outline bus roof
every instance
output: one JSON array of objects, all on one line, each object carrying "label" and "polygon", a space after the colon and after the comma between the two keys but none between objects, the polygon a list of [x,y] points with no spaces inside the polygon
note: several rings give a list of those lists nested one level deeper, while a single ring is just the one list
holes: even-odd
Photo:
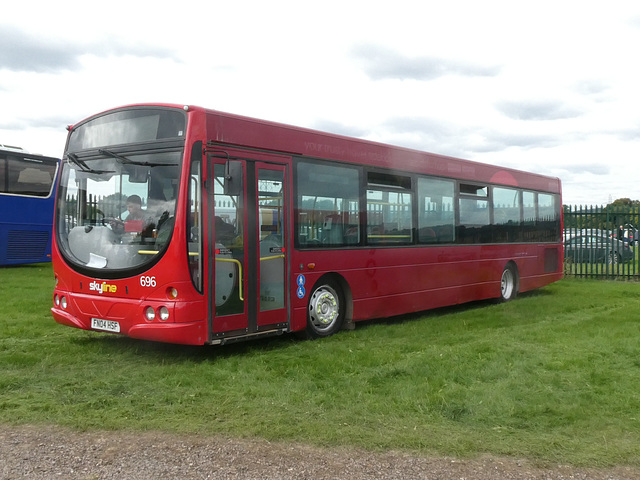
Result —
[{"label": "bus roof", "polygon": [[4,144],[0,144],[0,150],[10,151],[13,152],[28,153],[28,151],[27,151],[21,147],[8,145]]}]

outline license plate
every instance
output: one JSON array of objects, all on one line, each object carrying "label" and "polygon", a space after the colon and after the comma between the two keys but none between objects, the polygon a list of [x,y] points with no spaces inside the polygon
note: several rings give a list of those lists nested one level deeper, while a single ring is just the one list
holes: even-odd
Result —
[{"label": "license plate", "polygon": [[93,329],[119,333],[120,331],[120,324],[116,321],[108,320],[96,318],[91,318],[91,328]]}]

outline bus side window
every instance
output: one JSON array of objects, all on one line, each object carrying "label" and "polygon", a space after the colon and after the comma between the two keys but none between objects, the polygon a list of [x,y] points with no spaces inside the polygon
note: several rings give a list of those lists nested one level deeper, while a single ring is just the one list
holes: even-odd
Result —
[{"label": "bus side window", "polygon": [[454,241],[454,194],[455,186],[454,181],[436,178],[420,177],[417,182],[418,204],[418,241],[423,244],[450,243]]},{"label": "bus side window", "polygon": [[355,245],[360,243],[359,191],[360,185],[360,170],[356,168],[339,166],[318,161],[306,162],[297,163],[297,189],[298,193],[296,201],[296,244],[301,247],[313,248],[318,247],[337,247],[349,245]]}]

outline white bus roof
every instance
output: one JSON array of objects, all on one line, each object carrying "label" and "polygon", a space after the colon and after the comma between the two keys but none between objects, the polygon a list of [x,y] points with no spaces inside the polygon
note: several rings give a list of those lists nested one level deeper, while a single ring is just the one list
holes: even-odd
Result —
[{"label": "white bus roof", "polygon": [[28,153],[26,150],[20,147],[3,144],[0,144],[0,149],[3,150],[18,152],[24,153]]}]

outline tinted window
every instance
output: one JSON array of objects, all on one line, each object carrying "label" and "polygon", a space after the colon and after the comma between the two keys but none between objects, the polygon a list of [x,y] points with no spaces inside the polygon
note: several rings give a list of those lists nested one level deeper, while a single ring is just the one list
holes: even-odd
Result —
[{"label": "tinted window", "polygon": [[454,238],[455,215],[454,214],[454,196],[455,182],[449,180],[429,178],[418,178],[418,241],[421,243],[448,243],[453,242]]},{"label": "tinted window", "polygon": [[318,162],[300,162],[297,166],[297,184],[296,229],[296,242],[301,247],[333,247],[358,244],[360,240],[359,209],[359,200],[360,180],[359,169]]},{"label": "tinted window", "polygon": [[510,188],[494,187],[492,191],[493,217],[494,230],[493,231],[493,242],[515,242],[521,240],[521,191]]},{"label": "tinted window", "polygon": [[367,244],[404,244],[413,242],[413,222],[411,181],[410,177],[374,172],[369,172],[368,176],[367,197]]},{"label": "tinted window", "polygon": [[57,167],[57,163],[54,159],[44,158],[43,159],[10,155],[5,157],[0,157],[0,192],[5,193],[43,197],[48,197],[52,189]]}]

